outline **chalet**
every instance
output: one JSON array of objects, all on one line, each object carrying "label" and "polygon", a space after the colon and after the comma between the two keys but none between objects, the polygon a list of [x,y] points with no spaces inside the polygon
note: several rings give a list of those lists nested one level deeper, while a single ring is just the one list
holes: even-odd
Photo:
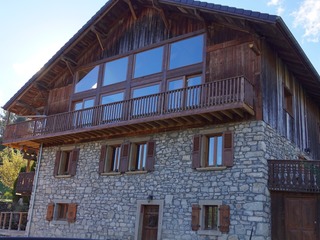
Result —
[{"label": "chalet", "polygon": [[[28,121],[7,125],[4,136],[4,144],[23,151],[28,159],[37,158],[36,176],[21,176],[20,193],[31,194],[26,235],[34,236],[106,239],[165,239],[202,240],[206,239],[233,240],[247,239],[264,240],[314,240],[319,239],[320,183],[320,163],[314,159],[320,159],[320,108],[320,77],[281,18],[273,15],[191,0],[109,0],[44,66],[2,107],[9,112],[28,117]],[[33,181],[33,189],[26,183]]]}]

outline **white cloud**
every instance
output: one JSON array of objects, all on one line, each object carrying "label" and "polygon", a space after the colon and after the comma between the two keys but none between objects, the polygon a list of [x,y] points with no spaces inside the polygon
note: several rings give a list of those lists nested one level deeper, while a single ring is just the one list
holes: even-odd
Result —
[{"label": "white cloud", "polygon": [[298,27],[301,26],[304,30],[304,38],[305,38],[310,42],[319,42],[320,38],[320,1],[318,0],[304,0],[297,11],[295,11],[291,14],[294,16],[294,27]]},{"label": "white cloud", "polygon": [[266,4],[269,6],[276,6],[280,4],[281,0],[271,0]]},{"label": "white cloud", "polygon": [[269,6],[273,6],[277,8],[276,10],[276,14],[278,15],[282,15],[284,13],[285,9],[283,6],[283,0],[271,0],[266,4]]}]

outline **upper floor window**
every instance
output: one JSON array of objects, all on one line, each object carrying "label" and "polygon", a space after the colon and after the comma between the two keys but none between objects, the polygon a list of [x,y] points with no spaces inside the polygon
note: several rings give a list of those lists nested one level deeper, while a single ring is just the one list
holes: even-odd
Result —
[{"label": "upper floor window", "polygon": [[127,77],[128,61],[128,57],[124,57],[116,60],[105,63],[105,67],[103,81],[103,86],[109,85],[120,82],[125,81]]},{"label": "upper floor window", "polygon": [[142,52],[135,55],[134,73],[133,78],[141,77],[152,74],[161,72],[162,70],[163,51],[163,47],[160,47]]},{"label": "upper floor window", "polygon": [[87,70],[82,70],[78,72],[78,81],[76,84],[75,89],[75,93],[82,92],[87,90],[94,89],[97,87],[97,83],[99,70],[99,66],[95,66],[94,68],[86,69]]},{"label": "upper floor window", "polygon": [[197,169],[215,167],[233,167],[233,133],[228,131],[220,134],[208,135],[195,135],[193,141],[192,166],[192,167]]},{"label": "upper floor window", "polygon": [[203,61],[203,35],[199,35],[194,37],[182,40],[171,44],[170,47],[170,62],[169,69],[173,69],[186,66],[193,64],[199,63]]}]

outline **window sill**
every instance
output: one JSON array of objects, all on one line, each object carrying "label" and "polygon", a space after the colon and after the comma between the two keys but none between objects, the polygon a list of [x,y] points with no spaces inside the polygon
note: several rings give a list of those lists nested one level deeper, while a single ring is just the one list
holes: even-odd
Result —
[{"label": "window sill", "polygon": [[221,171],[227,169],[227,168],[226,166],[223,166],[219,167],[206,167],[196,168],[197,171]]},{"label": "window sill", "polygon": [[221,232],[217,230],[199,230],[196,232],[200,235],[215,236],[220,236],[221,234]]},{"label": "window sill", "polygon": [[130,171],[126,172],[126,174],[131,175],[141,174],[145,174],[148,172],[146,171]]},{"label": "window sill", "polygon": [[106,173],[102,173],[99,175],[104,176],[114,176],[122,174],[119,172],[104,172]]},{"label": "window sill", "polygon": [[55,178],[70,178],[73,176],[71,175],[56,175]]},{"label": "window sill", "polygon": [[52,220],[51,223],[57,225],[68,225],[69,224],[67,220]]}]

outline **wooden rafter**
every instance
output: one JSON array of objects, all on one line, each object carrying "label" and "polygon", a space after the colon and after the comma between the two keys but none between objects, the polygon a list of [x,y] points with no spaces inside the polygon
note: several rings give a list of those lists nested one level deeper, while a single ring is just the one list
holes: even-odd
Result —
[{"label": "wooden rafter", "polygon": [[137,21],[137,16],[134,10],[133,6],[131,2],[131,0],[124,0],[128,5],[132,15],[135,21],[136,19]]},{"label": "wooden rafter", "polygon": [[70,65],[72,64],[76,66],[77,66],[77,62],[76,62],[73,60],[65,56],[62,56],[61,59],[64,63],[65,62],[66,65],[72,76],[74,76],[74,71],[72,66]]},{"label": "wooden rafter", "polygon": [[37,115],[39,113],[37,109],[28,104],[21,100],[18,100],[17,103],[17,105],[19,105],[32,111],[33,113],[34,111]]},{"label": "wooden rafter", "polygon": [[101,33],[98,32],[94,26],[92,26],[91,29],[92,32],[95,33],[96,36],[99,43],[100,47],[102,50],[103,52],[104,49],[102,41]]},{"label": "wooden rafter", "polygon": [[170,25],[168,20],[167,19],[163,9],[161,8],[159,3],[158,0],[152,0],[153,7],[157,10],[158,10],[163,21],[167,30],[170,31]]}]

